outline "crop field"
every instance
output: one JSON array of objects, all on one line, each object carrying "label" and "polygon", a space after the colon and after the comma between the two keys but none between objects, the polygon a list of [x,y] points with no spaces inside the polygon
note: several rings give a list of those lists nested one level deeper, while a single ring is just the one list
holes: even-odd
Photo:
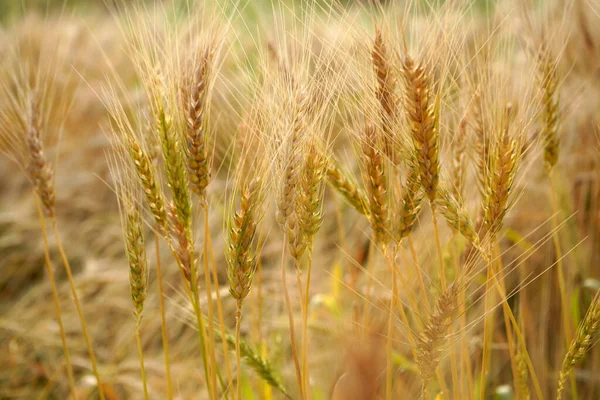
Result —
[{"label": "crop field", "polygon": [[600,2],[595,0],[0,0],[0,399],[105,400],[149,399],[272,400],[457,400],[600,399],[600,155]]}]

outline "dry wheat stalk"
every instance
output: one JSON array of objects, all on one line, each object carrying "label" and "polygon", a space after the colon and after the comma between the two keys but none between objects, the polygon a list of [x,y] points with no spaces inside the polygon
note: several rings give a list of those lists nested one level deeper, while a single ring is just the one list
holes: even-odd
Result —
[{"label": "dry wheat stalk", "polygon": [[577,362],[583,358],[596,341],[600,332],[600,291],[595,296],[591,303],[584,319],[580,324],[575,336],[563,361],[558,380],[557,399],[560,400],[564,391],[564,388],[571,372]]},{"label": "dry wheat stalk", "polygon": [[435,103],[429,71],[424,63],[415,61],[406,55],[402,67],[402,74],[405,84],[404,104],[407,114],[407,119],[410,127],[414,145],[416,159],[420,174],[420,182],[431,203],[435,200],[439,178],[439,136],[436,118]]},{"label": "dry wheat stalk", "polygon": [[515,356],[517,365],[517,369],[516,374],[517,374],[518,392],[523,400],[530,400],[531,396],[529,388],[529,372],[526,357],[523,350],[520,345]]},{"label": "dry wheat stalk", "polygon": [[37,193],[41,200],[47,215],[51,218],[54,218],[55,197],[55,190],[53,180],[53,169],[46,159],[43,148],[40,131],[40,101],[39,96],[35,91],[29,95],[29,106],[27,116],[27,126],[26,139],[29,152],[29,163],[27,170],[29,176],[35,187]]},{"label": "dry wheat stalk", "polygon": [[379,149],[377,138],[377,132],[375,127],[371,121],[366,121],[363,131],[363,140],[362,145],[364,164],[364,178],[367,188],[367,196],[370,210],[369,214],[371,224],[376,242],[380,245],[386,245],[389,230],[388,227],[389,220],[388,216],[387,185],[383,154]]}]

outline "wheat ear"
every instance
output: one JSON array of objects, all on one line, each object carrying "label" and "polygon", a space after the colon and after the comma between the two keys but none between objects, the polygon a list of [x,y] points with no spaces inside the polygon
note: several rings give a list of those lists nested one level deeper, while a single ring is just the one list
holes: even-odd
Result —
[{"label": "wheat ear", "polygon": [[591,303],[584,319],[580,324],[575,336],[570,345],[567,353],[564,358],[561,369],[559,373],[557,396],[558,400],[562,399],[565,385],[568,378],[575,365],[579,360],[583,359],[588,351],[594,344],[600,332],[600,291],[594,297]]},{"label": "wheat ear", "polygon": [[48,217],[54,218],[55,208],[55,190],[53,180],[53,168],[46,159],[40,132],[40,101],[38,93],[34,92],[30,95],[29,102],[29,107],[27,115],[27,128],[26,137],[29,153],[29,164],[27,170],[30,178],[43,205]]},{"label": "wheat ear", "polygon": [[366,121],[363,130],[362,148],[363,152],[364,168],[364,177],[369,205],[369,215],[374,237],[377,244],[384,247],[388,241],[389,228],[388,230],[389,216],[387,195],[387,186],[385,166],[383,155],[379,149],[379,144],[377,138],[377,132],[374,124],[370,121]]},{"label": "wheat ear", "polygon": [[458,306],[457,299],[460,287],[462,283],[459,277],[457,280],[446,289],[439,297],[417,342],[417,364],[421,377],[422,382],[421,399],[428,399],[428,385],[434,375],[440,359],[441,352],[440,348],[446,338],[446,333],[450,327],[452,315]]},{"label": "wheat ear", "polygon": [[55,191],[53,179],[53,170],[46,160],[44,153],[43,144],[41,140],[41,129],[40,118],[42,113],[41,110],[40,100],[37,92],[32,92],[29,97],[29,106],[26,124],[26,139],[28,146],[30,164],[29,162],[28,171],[30,178],[33,182],[37,193],[51,222],[53,232],[56,242],[67,276],[74,302],[77,311],[86,345],[95,377],[97,381],[98,393],[101,400],[104,400],[104,395],[96,360],[91,341],[87,329],[83,312],[68,259],[65,252],[58,232],[56,216],[54,211],[55,205]]},{"label": "wheat ear", "polygon": [[237,367],[237,392],[238,400],[242,400],[240,331],[242,314],[242,303],[250,291],[257,264],[254,246],[257,223],[257,208],[260,195],[259,190],[260,180],[255,178],[242,188],[240,196],[240,210],[235,212],[228,228],[228,237],[226,251],[228,267],[227,272],[230,285],[230,294],[236,301],[236,331],[235,335]]},{"label": "wheat ear", "polygon": [[393,137],[393,125],[397,116],[397,100],[395,92],[396,81],[393,76],[393,72],[386,45],[384,39],[380,30],[377,30],[372,50],[372,60],[376,76],[377,85],[376,90],[376,96],[380,105],[381,123],[383,134],[383,148],[386,156],[392,160],[395,160]]},{"label": "wheat ear", "polygon": [[420,174],[420,182],[430,201],[434,201],[437,194],[437,188],[439,180],[439,137],[437,123],[436,108],[430,76],[426,66],[421,62],[417,62],[406,55],[402,67],[402,74],[405,84],[404,103],[414,145],[416,159]]},{"label": "wheat ear", "polygon": [[209,157],[206,142],[206,112],[208,105],[209,95],[209,83],[213,53],[212,47],[210,47],[201,55],[199,64],[195,70],[189,93],[189,100],[187,103],[187,118],[186,143],[187,165],[189,174],[190,188],[204,201],[205,199],[205,190],[209,183],[211,175]]},{"label": "wheat ear", "polygon": [[538,55],[538,77],[541,90],[542,100],[542,119],[541,136],[544,149],[544,162],[546,168],[549,174],[558,160],[560,140],[558,135],[559,123],[559,101],[557,69],[557,64],[546,47],[543,45]]},{"label": "wheat ear", "polygon": [[326,172],[328,184],[337,191],[345,200],[349,204],[359,213],[364,215],[368,215],[369,211],[367,206],[368,202],[365,195],[349,177],[344,172],[335,162],[330,162]]},{"label": "wheat ear", "polygon": [[141,343],[140,323],[141,323],[144,304],[147,295],[148,281],[148,275],[143,232],[143,222],[139,213],[132,204],[126,204],[125,217],[125,237],[126,251],[129,264],[129,278],[131,295],[136,323],[135,334],[140,364],[141,376],[144,393],[144,398],[148,400],[148,394],[146,374]]}]

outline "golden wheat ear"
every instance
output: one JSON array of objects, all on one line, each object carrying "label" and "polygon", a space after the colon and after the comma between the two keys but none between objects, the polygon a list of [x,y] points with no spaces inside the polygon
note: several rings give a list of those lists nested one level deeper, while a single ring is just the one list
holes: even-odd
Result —
[{"label": "golden wheat ear", "polygon": [[557,62],[545,45],[542,45],[538,53],[537,62],[539,84],[541,92],[542,104],[541,123],[542,123],[540,135],[543,143],[543,154],[545,167],[549,173],[558,161],[560,139],[558,134],[560,118],[559,117],[559,98],[558,85]]},{"label": "golden wheat ear", "polygon": [[369,207],[369,217],[376,242],[380,245],[386,245],[388,241],[389,229],[387,190],[388,186],[383,155],[380,150],[376,127],[372,122],[367,120],[364,124],[362,132],[362,149],[363,153],[364,177]]},{"label": "golden wheat ear", "polygon": [[419,170],[421,184],[430,201],[434,201],[436,197],[440,171],[439,156],[439,142],[437,102],[433,90],[430,71],[425,63],[413,60],[408,54],[403,61],[401,70],[405,85],[404,96],[404,101],[407,118],[413,140],[415,156]]},{"label": "golden wheat ear", "polygon": [[594,297],[589,307],[584,319],[580,324],[575,336],[571,343],[567,353],[564,358],[559,375],[557,394],[557,399],[560,400],[563,396],[565,385],[573,369],[577,362],[584,358],[586,354],[599,338],[600,334],[600,291]]},{"label": "golden wheat ear", "polygon": [[29,154],[29,163],[27,170],[29,176],[35,187],[37,193],[41,200],[48,217],[54,218],[55,208],[55,191],[53,179],[53,168],[46,158],[40,132],[41,129],[40,124],[41,113],[39,92],[33,91],[29,94],[28,103],[26,141],[28,146]]}]

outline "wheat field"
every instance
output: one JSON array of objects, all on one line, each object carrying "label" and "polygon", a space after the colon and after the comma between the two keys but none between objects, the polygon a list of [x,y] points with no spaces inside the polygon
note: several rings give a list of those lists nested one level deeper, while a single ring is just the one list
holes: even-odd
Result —
[{"label": "wheat field", "polygon": [[0,399],[248,399],[326,400],[427,399],[600,399],[600,250],[600,4],[594,0],[399,0],[395,1],[355,0],[4,0],[0,10]]}]

